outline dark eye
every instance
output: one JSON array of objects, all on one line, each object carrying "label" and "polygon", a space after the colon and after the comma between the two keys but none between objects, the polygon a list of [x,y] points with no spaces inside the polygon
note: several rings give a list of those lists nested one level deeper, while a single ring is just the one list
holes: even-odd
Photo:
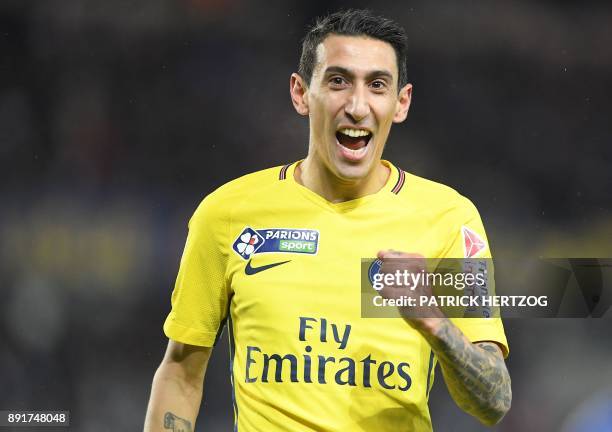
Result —
[{"label": "dark eye", "polygon": [[372,87],[377,90],[381,90],[386,88],[386,84],[384,81],[380,80],[375,80],[377,81],[373,81],[371,84]]},{"label": "dark eye", "polygon": [[331,86],[337,88],[342,87],[346,84],[346,80],[343,77],[339,76],[335,76],[330,78],[329,82]]}]

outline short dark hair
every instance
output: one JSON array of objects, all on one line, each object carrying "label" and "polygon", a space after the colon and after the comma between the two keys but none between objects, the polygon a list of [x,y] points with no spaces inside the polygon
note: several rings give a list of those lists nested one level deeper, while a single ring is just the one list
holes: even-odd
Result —
[{"label": "short dark hair", "polygon": [[298,71],[307,84],[310,84],[316,61],[316,50],[319,44],[323,42],[328,35],[364,36],[383,41],[389,43],[394,49],[396,56],[399,75],[398,80],[399,89],[407,83],[407,68],[406,64],[407,50],[407,36],[405,30],[398,24],[392,20],[381,16],[374,15],[370,10],[356,9],[348,9],[339,11],[317,19],[314,25],[310,27],[302,42],[302,49]]}]

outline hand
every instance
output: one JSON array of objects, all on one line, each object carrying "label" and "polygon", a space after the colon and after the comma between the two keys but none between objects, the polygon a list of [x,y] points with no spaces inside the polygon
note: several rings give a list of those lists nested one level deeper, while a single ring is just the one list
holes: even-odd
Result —
[{"label": "hand", "polygon": [[382,261],[380,273],[396,275],[395,281],[400,283],[385,284],[379,292],[382,297],[388,299],[399,299],[405,296],[414,299],[414,306],[398,306],[398,310],[404,319],[411,325],[420,330],[427,328],[438,322],[438,318],[444,318],[444,315],[437,306],[421,305],[421,299],[431,297],[433,293],[432,288],[424,282],[426,267],[424,258],[421,254],[403,252],[391,250],[380,250],[376,256]]}]

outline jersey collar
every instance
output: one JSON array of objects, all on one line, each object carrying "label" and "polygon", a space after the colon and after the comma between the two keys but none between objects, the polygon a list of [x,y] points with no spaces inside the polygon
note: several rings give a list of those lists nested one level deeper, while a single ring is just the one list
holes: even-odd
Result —
[{"label": "jersey collar", "polygon": [[383,196],[387,196],[390,194],[398,194],[402,189],[406,180],[406,173],[402,170],[396,167],[390,162],[386,160],[381,160],[381,162],[390,169],[390,174],[384,186],[378,192],[355,199],[337,203],[332,203],[316,193],[297,182],[294,175],[296,167],[303,161],[300,160],[284,166],[279,170],[279,180],[288,182],[291,186],[295,188],[305,197],[316,204],[329,210],[340,213],[347,212],[370,204]]}]

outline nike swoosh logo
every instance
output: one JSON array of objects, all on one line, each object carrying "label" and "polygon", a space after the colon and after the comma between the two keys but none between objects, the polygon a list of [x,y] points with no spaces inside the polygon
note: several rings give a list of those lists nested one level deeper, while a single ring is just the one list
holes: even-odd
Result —
[{"label": "nike swoosh logo", "polygon": [[244,270],[246,275],[253,275],[271,268],[290,262],[292,260],[290,260],[279,262],[269,264],[258,267],[252,267],[251,264],[251,260],[249,260]]}]

